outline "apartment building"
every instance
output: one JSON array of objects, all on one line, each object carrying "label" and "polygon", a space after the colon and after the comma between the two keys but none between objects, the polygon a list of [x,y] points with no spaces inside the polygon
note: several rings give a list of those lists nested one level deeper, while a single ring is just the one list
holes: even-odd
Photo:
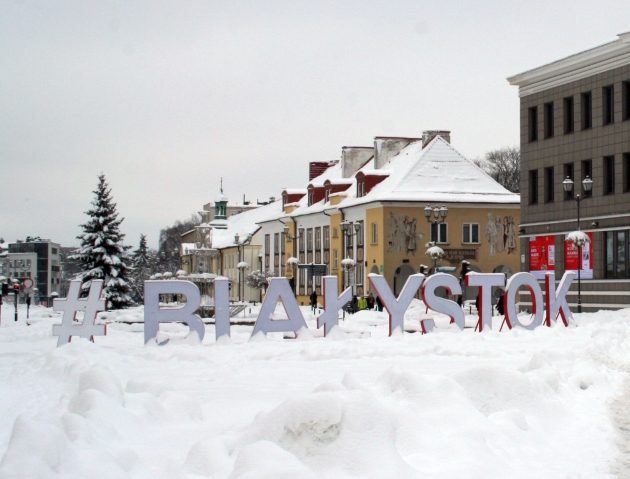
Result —
[{"label": "apartment building", "polygon": [[[538,273],[554,269],[559,277],[566,270],[579,270],[582,282],[582,303],[585,309],[630,307],[630,106],[630,33],[619,34],[616,40],[510,77],[508,81],[519,88],[520,103],[521,183],[521,209],[520,240],[523,257],[522,269]],[[590,241],[582,249],[582,258],[577,258],[576,247],[567,238],[567,234],[578,229],[586,232]],[[575,287],[569,295],[569,303],[577,303]]]}]

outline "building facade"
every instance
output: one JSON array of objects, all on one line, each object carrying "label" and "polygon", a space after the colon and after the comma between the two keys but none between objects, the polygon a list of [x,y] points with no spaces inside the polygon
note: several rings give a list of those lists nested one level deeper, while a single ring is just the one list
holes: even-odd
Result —
[{"label": "building facade", "polygon": [[[582,303],[585,309],[630,307],[630,115],[630,33],[624,33],[614,41],[508,78],[510,83],[519,87],[520,104],[521,180],[521,210],[520,243],[524,256],[523,269],[538,273],[554,269],[559,277],[566,270],[579,270],[582,284]],[[578,229],[585,232],[591,240],[582,249],[582,257],[578,259],[578,249],[566,238],[569,233]],[[570,305],[577,302],[575,287],[569,294]],[[565,191],[564,185],[573,182],[573,191]],[[584,188],[592,180],[592,189]]]},{"label": "building facade", "polygon": [[61,280],[62,276],[61,269],[60,245],[49,240],[35,240],[31,241],[19,241],[8,245],[9,276],[15,279],[22,279],[30,276],[38,290],[39,298],[47,301],[52,293],[60,294],[61,288]]},{"label": "building facade", "polygon": [[[309,293],[314,290],[320,295],[322,274],[337,275],[340,288],[351,287],[354,294],[361,296],[370,293],[368,274],[375,273],[383,275],[394,292],[398,295],[410,274],[438,270],[458,274],[463,260],[469,261],[473,271],[513,273],[519,270],[518,227],[520,221],[518,196],[506,190],[450,145],[450,131],[424,132],[423,138],[376,137],[371,147],[343,147],[340,160],[333,162],[318,176],[310,179],[306,189],[285,190],[282,195],[283,212],[260,223],[264,237],[263,266],[275,276],[289,277],[301,302],[307,305]],[[445,255],[437,260],[426,255],[430,244],[436,244]]]}]

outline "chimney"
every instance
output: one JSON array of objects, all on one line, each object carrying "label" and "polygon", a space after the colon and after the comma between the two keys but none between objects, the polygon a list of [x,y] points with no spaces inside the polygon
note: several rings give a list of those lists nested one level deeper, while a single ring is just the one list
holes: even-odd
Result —
[{"label": "chimney", "polygon": [[315,178],[320,175],[329,167],[329,163],[327,162],[310,162],[309,165],[309,182]]},{"label": "chimney", "polygon": [[343,146],[341,155],[342,171],[342,178],[349,178],[355,174],[374,154],[374,150],[372,147],[350,146]]},{"label": "chimney", "polygon": [[446,142],[450,143],[450,131],[444,130],[425,130],[422,134],[422,148],[424,148],[437,136],[441,136]]},{"label": "chimney", "polygon": [[405,147],[414,142],[419,140],[419,138],[389,137],[377,136],[374,140],[375,162],[375,169],[380,169],[393,157],[397,155]]}]

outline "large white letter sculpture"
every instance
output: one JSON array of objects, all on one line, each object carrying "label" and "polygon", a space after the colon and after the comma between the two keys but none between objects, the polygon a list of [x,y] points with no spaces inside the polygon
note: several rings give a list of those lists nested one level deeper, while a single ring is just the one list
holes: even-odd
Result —
[{"label": "large white letter sculpture", "polygon": [[[77,336],[88,338],[93,342],[95,335],[106,335],[106,325],[101,324],[96,326],[94,323],[96,318],[97,312],[105,310],[105,299],[101,298],[101,294],[103,286],[103,280],[92,280],[89,291],[88,298],[84,299],[80,299],[80,291],[82,282],[79,280],[72,280],[66,299],[54,299],[53,304],[53,311],[64,311],[61,325],[53,325],[53,335],[58,336],[58,346],[71,341],[71,336]],[[83,321],[79,324],[74,324],[74,320],[77,312],[84,311]]]},{"label": "large white letter sculpture", "polygon": [[397,331],[402,334],[404,327],[404,315],[410,304],[424,280],[424,275],[420,274],[414,274],[409,276],[398,298],[394,296],[385,279],[382,275],[372,273],[367,276],[373,288],[377,293],[389,314],[389,336],[391,336]]},{"label": "large white letter sculpture", "polygon": [[[512,275],[507,282],[505,297],[505,319],[509,328],[515,325],[531,330],[541,325],[543,321],[542,291],[536,279],[531,273],[522,272]],[[521,323],[519,319],[516,304],[516,298],[519,288],[524,286],[529,289],[532,300],[532,309],[533,319],[527,324]]]},{"label": "large white letter sculpture", "polygon": [[557,290],[554,293],[553,288],[555,281],[555,277],[554,273],[548,272],[545,276],[546,306],[546,313],[545,324],[551,327],[551,322],[556,320],[559,313],[565,326],[569,326],[569,323],[573,322],[573,317],[567,302],[566,296],[571,285],[576,276],[575,271],[568,271],[564,273]]},{"label": "large white letter sculpture", "polygon": [[215,334],[216,340],[223,336],[230,337],[230,320],[229,297],[229,279],[225,277],[218,277],[214,279],[215,302],[215,312],[214,316],[215,320]]},{"label": "large white letter sculpture", "polygon": [[[267,333],[272,332],[293,332],[297,334],[301,329],[307,329],[307,326],[290,286],[289,281],[285,278],[271,278],[270,283],[259,314],[252,333],[252,338],[259,332]],[[282,303],[288,318],[287,320],[273,320],[272,316],[279,300]]]},{"label": "large white letter sculpture", "polygon": [[336,326],[338,321],[338,311],[347,303],[352,299],[352,291],[350,287],[346,288],[339,297],[337,294],[338,281],[336,276],[325,276],[322,278],[323,284],[324,306],[324,311],[317,319],[317,328],[324,327],[324,337]]},{"label": "large white letter sculpture", "polygon": [[[175,280],[157,281],[149,280],[144,283],[145,304],[144,323],[144,330],[145,344],[157,337],[160,323],[175,322],[184,322],[193,331],[197,333],[200,343],[205,335],[205,327],[200,317],[193,313],[199,308],[201,301],[199,289],[195,284],[189,281]],[[181,308],[159,308],[159,294],[178,294],[186,296],[186,302]]]},{"label": "large white letter sculpture", "polygon": [[503,287],[505,284],[505,275],[501,273],[479,273],[471,272],[466,275],[465,281],[467,286],[475,286],[479,287],[478,298],[479,310],[478,312],[479,316],[478,327],[480,333],[486,327],[492,331],[492,287]]},{"label": "large white letter sculpture", "polygon": [[[454,276],[443,273],[438,273],[429,277],[422,286],[422,297],[427,307],[450,316],[459,329],[464,329],[465,323],[465,317],[462,308],[454,301],[439,297],[435,294],[435,290],[439,287],[447,288],[452,295],[462,294],[461,286],[458,281]],[[435,324],[433,320],[423,320],[422,326],[424,331],[429,332],[432,330]]]}]

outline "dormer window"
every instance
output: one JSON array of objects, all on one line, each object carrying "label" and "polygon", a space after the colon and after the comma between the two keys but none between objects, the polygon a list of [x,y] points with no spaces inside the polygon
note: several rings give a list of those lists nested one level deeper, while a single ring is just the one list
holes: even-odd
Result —
[{"label": "dormer window", "polygon": [[357,197],[363,197],[365,194],[365,181],[357,181]]},{"label": "dormer window", "polygon": [[308,193],[308,206],[310,206],[313,204],[314,196],[314,190],[311,188],[309,188]]},{"label": "dormer window", "polygon": [[325,201],[326,203],[329,202],[330,193],[330,189],[331,188],[327,187],[325,189]]}]

